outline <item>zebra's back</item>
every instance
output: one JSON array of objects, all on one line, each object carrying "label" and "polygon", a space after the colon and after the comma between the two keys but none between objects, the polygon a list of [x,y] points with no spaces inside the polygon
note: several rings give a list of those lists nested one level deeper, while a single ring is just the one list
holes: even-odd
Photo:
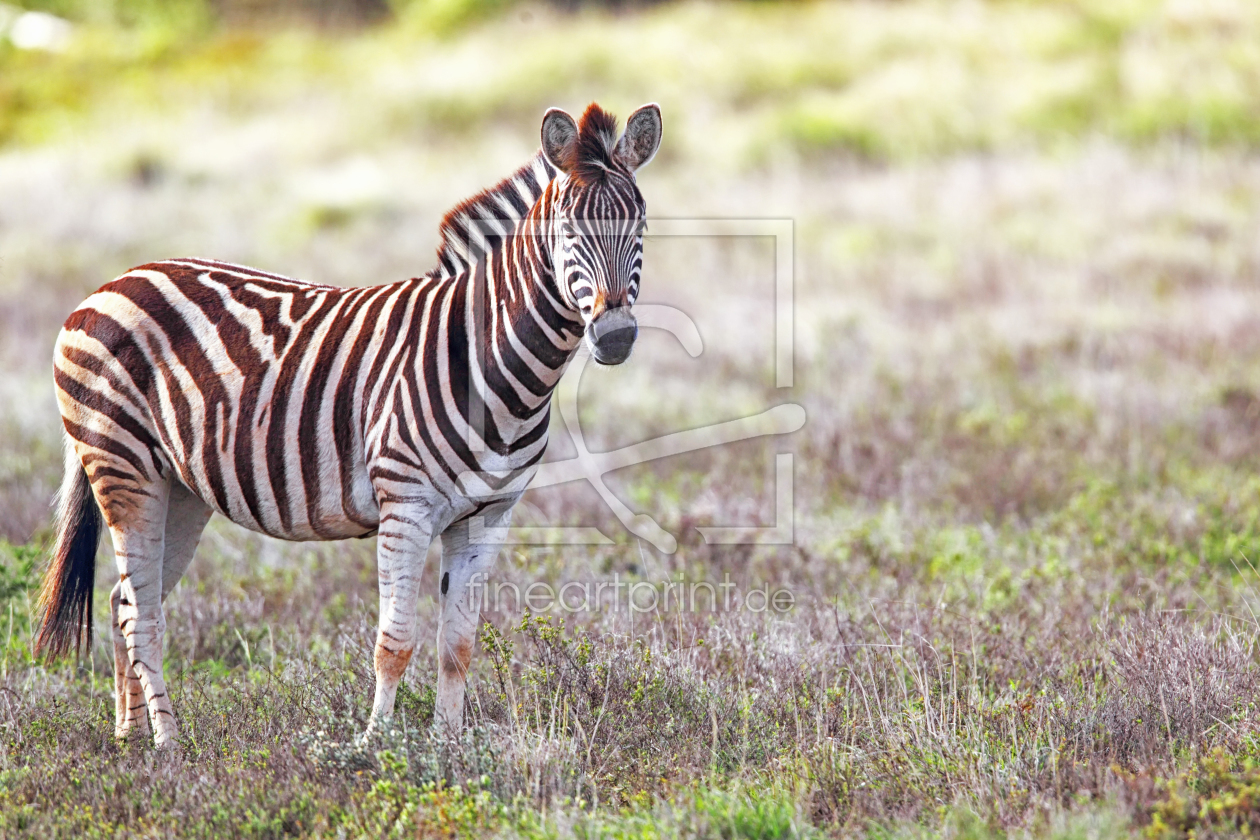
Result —
[{"label": "zebra's back", "polygon": [[216,511],[253,530],[288,539],[331,539],[369,535],[377,529],[379,512],[364,457],[364,394],[390,361],[389,327],[401,319],[411,283],[363,288],[343,288],[311,284],[224,263],[185,258],[136,267],[94,293],[67,319],[57,344],[55,362],[58,397],[69,435],[94,450],[87,470],[93,486],[113,482],[101,503],[108,519],[111,505],[126,509],[130,497],[172,474]]}]

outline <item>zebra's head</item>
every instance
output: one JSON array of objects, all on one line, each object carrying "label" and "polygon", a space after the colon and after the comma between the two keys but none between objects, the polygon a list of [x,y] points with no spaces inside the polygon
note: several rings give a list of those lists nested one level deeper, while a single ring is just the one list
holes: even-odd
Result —
[{"label": "zebra's head", "polygon": [[585,320],[585,336],[595,361],[605,365],[620,364],[629,356],[637,334],[637,324],[631,310],[639,291],[646,206],[635,180],[635,171],[653,159],[662,137],[662,116],[656,103],[643,106],[628,119],[625,132],[618,138],[615,118],[592,103],[578,122],[562,109],[549,109],[542,123],[542,150],[548,161],[565,175],[556,181],[549,237],[558,286]]}]

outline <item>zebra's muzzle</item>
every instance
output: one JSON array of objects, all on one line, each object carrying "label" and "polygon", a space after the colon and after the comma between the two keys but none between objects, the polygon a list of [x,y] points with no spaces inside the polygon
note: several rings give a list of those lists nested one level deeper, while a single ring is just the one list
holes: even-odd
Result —
[{"label": "zebra's muzzle", "polygon": [[637,335],[637,323],[628,306],[606,310],[590,323],[586,331],[588,341],[595,361],[605,365],[615,365],[624,362],[629,356]]}]

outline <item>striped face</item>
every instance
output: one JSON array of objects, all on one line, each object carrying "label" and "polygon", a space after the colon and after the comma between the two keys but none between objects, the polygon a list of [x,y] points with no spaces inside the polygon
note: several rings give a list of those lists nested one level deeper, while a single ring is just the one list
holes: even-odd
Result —
[{"label": "striped face", "polygon": [[586,339],[596,361],[605,364],[618,364],[628,357],[638,331],[630,310],[639,294],[646,209],[642,196],[630,175],[612,172],[602,184],[586,186],[569,182],[570,199],[557,220],[554,261],[558,281],[568,292],[587,325]]},{"label": "striped face", "polygon": [[640,290],[646,207],[633,173],[650,160],[659,146],[661,135],[660,112],[654,104],[637,110],[628,122],[625,134],[618,140],[614,118],[592,105],[577,123],[565,112],[552,108],[544,119],[542,130],[543,152],[549,161],[568,176],[557,181],[552,209],[552,258],[558,283],[586,324],[586,340],[594,359],[601,364],[620,364],[630,355],[638,330],[631,310]]}]

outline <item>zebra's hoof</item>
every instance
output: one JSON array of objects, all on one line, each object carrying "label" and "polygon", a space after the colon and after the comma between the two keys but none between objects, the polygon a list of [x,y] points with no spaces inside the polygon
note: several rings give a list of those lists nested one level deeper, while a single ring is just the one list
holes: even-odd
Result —
[{"label": "zebra's hoof", "polygon": [[119,740],[130,740],[138,738],[147,738],[150,734],[150,730],[146,722],[142,722],[135,720],[115,726],[115,738]]},{"label": "zebra's hoof", "polygon": [[170,751],[175,749],[178,745],[178,732],[174,731],[158,732],[154,738],[154,744],[156,749],[164,751]]}]

